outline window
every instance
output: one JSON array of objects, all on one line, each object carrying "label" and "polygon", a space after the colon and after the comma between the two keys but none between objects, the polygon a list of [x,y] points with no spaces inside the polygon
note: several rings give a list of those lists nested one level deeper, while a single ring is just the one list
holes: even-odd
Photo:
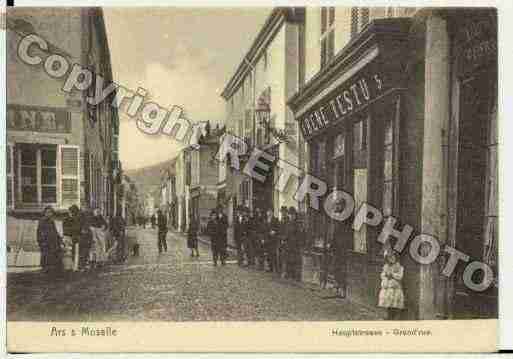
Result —
[{"label": "window", "polygon": [[41,154],[41,201],[44,203],[57,203],[57,152],[55,147],[51,148],[42,148],[40,152]]},{"label": "window", "polygon": [[57,146],[20,145],[20,180],[21,202],[27,204],[37,204],[42,203],[49,204],[53,204],[57,203]]},{"label": "window", "polygon": [[14,164],[13,157],[13,148],[12,144],[8,144],[7,147],[6,169],[7,189],[7,208],[14,208],[14,169],[13,162]]},{"label": "window", "polygon": [[[354,168],[354,190],[355,210],[359,210],[360,206],[367,202],[367,168]],[[353,248],[355,252],[366,253],[367,251],[367,247],[366,224],[363,224],[359,231],[354,231],[353,241]]]},{"label": "window", "polygon": [[23,203],[32,203],[36,204],[39,202],[38,197],[38,156],[38,149],[34,146],[21,146],[20,151],[21,193],[21,199]]},{"label": "window", "polygon": [[354,147],[355,151],[359,151],[366,150],[367,146],[367,123],[366,119],[364,119],[354,124]]},{"label": "window", "polygon": [[321,7],[321,36],[320,40],[321,44],[321,68],[325,66],[330,60],[334,55],[334,45],[335,21],[335,7]]},{"label": "window", "polygon": [[393,205],[394,192],[393,171],[393,161],[394,155],[393,150],[394,146],[393,125],[393,121],[389,118],[385,119],[384,140],[384,153],[383,194],[383,201],[382,205],[383,211],[384,216],[388,216],[392,215]]}]

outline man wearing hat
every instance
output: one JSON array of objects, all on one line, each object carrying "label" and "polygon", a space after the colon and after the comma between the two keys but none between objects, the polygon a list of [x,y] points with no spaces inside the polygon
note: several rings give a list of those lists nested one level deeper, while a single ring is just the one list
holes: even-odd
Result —
[{"label": "man wearing hat", "polygon": [[289,220],[287,227],[287,277],[297,281],[301,281],[301,253],[303,242],[303,234],[302,225],[298,218],[297,212],[295,208],[291,206],[288,210]]},{"label": "man wearing hat", "polygon": [[234,218],[234,240],[236,247],[237,253],[237,257],[238,265],[241,266],[243,265],[243,260],[244,256],[243,249],[243,245],[244,239],[247,234],[247,226],[244,219],[244,209],[242,206],[238,206]]},{"label": "man wearing hat", "polygon": [[288,223],[289,219],[288,214],[288,208],[285,206],[281,206],[280,210],[281,216],[279,223],[279,229],[277,249],[277,256],[278,272],[282,277],[285,276],[286,270],[286,253],[287,231]]},{"label": "man wearing hat", "polygon": [[262,232],[264,236],[264,246],[265,256],[267,260],[268,266],[268,271],[272,272],[274,271],[278,271],[277,258],[276,254],[278,243],[277,245],[280,227],[279,223],[277,219],[273,214],[272,208],[268,208],[266,212],[266,216],[263,223]]}]

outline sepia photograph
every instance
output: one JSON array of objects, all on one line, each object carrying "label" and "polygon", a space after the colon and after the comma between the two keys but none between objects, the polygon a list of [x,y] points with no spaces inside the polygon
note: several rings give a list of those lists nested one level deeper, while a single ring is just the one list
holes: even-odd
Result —
[{"label": "sepia photograph", "polygon": [[[8,7],[3,22],[6,38],[6,216],[8,348],[14,351],[105,351],[109,338],[126,342],[112,351],[275,351],[296,351],[289,345],[277,346],[285,327],[297,330],[296,341],[301,341],[301,328],[327,324],[321,335],[332,341],[297,347],[302,351],[347,351],[349,339],[363,351],[444,350],[435,344],[443,336],[449,351],[492,351],[496,345],[498,310],[498,72],[497,9],[460,7],[348,7],[338,6],[228,7]],[[203,337],[218,325],[235,332],[239,325],[257,325],[263,338],[253,337],[249,347],[195,345],[195,325],[209,326]],[[170,325],[192,341],[184,345],[171,341],[136,348],[139,327],[151,337],[151,324]],[[81,337],[82,346],[58,344]],[[449,339],[452,324],[462,332]],[[401,339],[414,341],[409,345],[390,342]],[[364,345],[379,337],[383,344]],[[47,344],[34,344],[37,337]]]}]

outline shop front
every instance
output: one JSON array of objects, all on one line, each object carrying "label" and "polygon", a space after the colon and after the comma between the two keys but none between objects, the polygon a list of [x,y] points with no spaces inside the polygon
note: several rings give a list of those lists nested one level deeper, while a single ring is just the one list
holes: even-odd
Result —
[{"label": "shop front", "polygon": [[472,259],[486,263],[493,269],[495,276],[494,284],[485,292],[476,292],[469,289],[463,284],[463,268],[459,268],[454,281],[450,283],[447,312],[450,316],[456,318],[483,317],[497,317],[498,285],[498,264],[497,260],[498,248],[498,165],[497,98],[498,94],[497,57],[497,16],[495,8],[469,11],[463,17],[461,12],[447,14],[450,26],[452,60],[451,65],[453,75],[451,83],[453,90],[450,130],[449,153],[451,162],[455,164],[448,174],[449,187],[452,195],[449,199],[449,242],[459,250],[469,255]]},{"label": "shop front", "polygon": [[[396,215],[398,210],[400,131],[403,113],[403,98],[406,91],[404,71],[407,65],[408,37],[411,22],[407,19],[375,20],[359,35],[298,93],[288,101],[308,145],[309,153],[309,173],[322,180],[328,185],[327,195],[336,189],[353,194],[356,209],[365,201],[383,210],[384,216]],[[379,276],[383,263],[383,246],[376,241],[380,229],[364,226],[358,231],[352,231],[352,218],[342,222],[331,219],[323,210],[308,208],[308,235],[303,261],[303,281],[318,282],[322,286],[338,288],[342,294],[372,306],[376,306],[380,280]]]},{"label": "shop front", "polygon": [[7,105],[7,208],[13,213],[40,214],[44,207],[51,206],[58,211],[65,210],[73,204],[80,206],[80,171],[79,164],[80,148],[78,144],[76,133],[72,131],[70,113],[64,109],[56,108],[15,105]]}]

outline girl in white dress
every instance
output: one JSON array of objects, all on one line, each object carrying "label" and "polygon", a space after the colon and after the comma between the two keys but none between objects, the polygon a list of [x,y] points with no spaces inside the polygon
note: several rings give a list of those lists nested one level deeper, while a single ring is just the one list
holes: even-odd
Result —
[{"label": "girl in white dress", "polygon": [[402,281],[404,273],[404,268],[399,262],[397,253],[392,250],[386,250],[384,254],[385,258],[385,263],[381,275],[381,289],[379,293],[379,299],[378,306],[380,307],[387,308],[387,319],[391,320],[400,319],[401,310],[404,309],[404,295],[402,287]]}]

